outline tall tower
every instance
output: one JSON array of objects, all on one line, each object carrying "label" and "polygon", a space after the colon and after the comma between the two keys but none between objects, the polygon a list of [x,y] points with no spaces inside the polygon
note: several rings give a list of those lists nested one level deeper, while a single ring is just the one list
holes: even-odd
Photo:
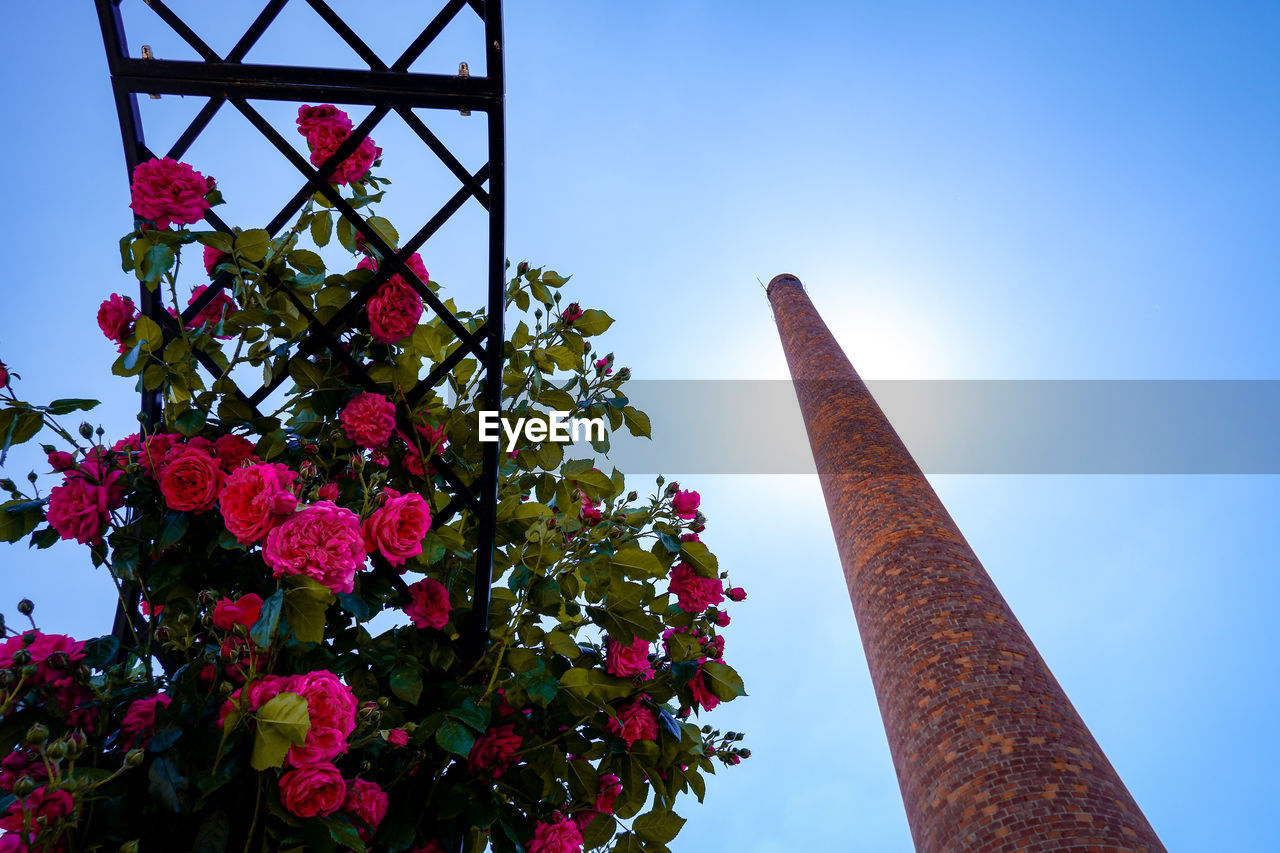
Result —
[{"label": "tall tower", "polygon": [[773,278],[767,290],[807,430],[915,844],[918,853],[1002,853],[1006,851],[1165,851],[1163,845],[807,296],[799,279],[786,274]]}]

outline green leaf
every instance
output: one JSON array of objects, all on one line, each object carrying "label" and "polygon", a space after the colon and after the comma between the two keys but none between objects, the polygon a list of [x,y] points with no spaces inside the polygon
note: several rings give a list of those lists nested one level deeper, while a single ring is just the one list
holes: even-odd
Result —
[{"label": "green leaf", "polygon": [[635,436],[651,438],[651,425],[648,415],[632,406],[627,405],[622,411],[624,421],[629,431]]},{"label": "green leaf", "polygon": [[399,240],[399,236],[397,231],[388,220],[379,216],[371,216],[366,221],[369,226],[390,246],[394,248],[398,245]]},{"label": "green leaf", "polygon": [[347,817],[328,817],[321,819],[329,833],[330,838],[341,847],[361,853],[366,853],[367,849],[357,830]]},{"label": "green leaf", "polygon": [[157,542],[158,547],[163,550],[178,543],[187,531],[189,523],[189,513],[173,510],[165,512],[164,521]]},{"label": "green leaf", "polygon": [[179,771],[173,759],[168,756],[162,756],[153,761],[148,772],[150,793],[165,807],[175,813],[181,813],[183,809],[183,799],[188,786],[188,781]]},{"label": "green leaf", "polygon": [[289,253],[288,260],[289,265],[303,273],[315,275],[323,273],[325,269],[324,263],[318,254],[304,249],[296,249]]},{"label": "green leaf", "polygon": [[529,501],[519,503],[515,508],[513,512],[512,517],[517,520],[531,519],[539,517],[552,517],[554,514],[550,507],[538,502]]},{"label": "green leaf", "polygon": [[585,667],[572,667],[559,678],[561,687],[581,697],[595,699],[601,702],[606,702],[628,697],[634,692],[635,687],[631,680],[616,678],[598,669]]},{"label": "green leaf", "polygon": [[355,231],[350,221],[344,216],[338,219],[336,226],[336,233],[340,244],[350,252],[356,252],[357,248],[355,237]]},{"label": "green leaf", "polygon": [[78,410],[88,411],[99,405],[100,401],[91,399],[75,398],[65,398],[52,401],[44,409],[52,415],[65,415]]},{"label": "green leaf", "polygon": [[324,641],[325,615],[328,607],[335,600],[335,596],[329,589],[310,577],[297,575],[288,578],[295,588],[285,591],[283,604],[286,617],[295,635],[300,642],[319,643]]},{"label": "green leaf", "polygon": [[588,491],[595,492],[594,497],[610,497],[613,493],[613,484],[611,479],[600,471],[594,470],[589,470],[572,477],[579,485],[586,487]]},{"label": "green leaf", "polygon": [[638,607],[615,607],[607,609],[600,607],[589,607],[588,612],[592,619],[617,640],[624,643],[631,643],[636,635],[652,642],[657,639],[662,630],[661,623]]},{"label": "green leaf", "polygon": [[310,231],[312,239],[318,247],[323,247],[329,243],[333,227],[332,213],[326,211],[320,211],[313,214],[310,224]]},{"label": "green leaf", "polygon": [[137,318],[133,337],[145,352],[151,352],[161,348],[163,341],[163,332],[157,322],[146,316],[142,315]]},{"label": "green leaf", "polygon": [[568,762],[569,773],[568,778],[571,794],[575,799],[588,802],[594,801],[600,789],[598,773],[590,763],[582,759],[575,759]]},{"label": "green leaf", "polygon": [[463,724],[451,719],[445,719],[435,733],[435,740],[440,747],[448,752],[458,755],[467,756],[475,742],[475,738]]},{"label": "green leaf", "polygon": [[196,408],[189,408],[181,413],[174,421],[174,425],[178,432],[187,437],[195,435],[204,427],[207,417],[205,412]]},{"label": "green leaf", "polygon": [[460,706],[446,711],[446,716],[464,723],[474,731],[482,732],[487,728],[490,717],[488,706],[479,706],[473,697],[467,697]]},{"label": "green leaf", "polygon": [[225,811],[218,810],[208,815],[202,822],[197,831],[192,853],[225,853],[230,840],[230,821]]},{"label": "green leaf", "polygon": [[644,853],[644,848],[638,836],[629,832],[616,837],[614,845],[611,849],[612,853]]},{"label": "green leaf", "polygon": [[390,675],[390,686],[393,694],[402,700],[412,705],[416,705],[421,695],[423,688],[423,680],[418,669],[403,665],[393,670]]},{"label": "green leaf", "polygon": [[611,559],[611,564],[622,568],[628,575],[634,576],[662,577],[666,569],[655,555],[634,545],[629,545],[616,552]]},{"label": "green leaf", "polygon": [[633,831],[644,840],[666,844],[673,840],[687,821],[673,812],[656,809],[636,818],[632,827]]},{"label": "green leaf", "polygon": [[260,771],[273,767],[282,767],[290,747],[304,743],[311,724],[306,699],[297,693],[279,693],[254,713],[257,724],[250,765]]},{"label": "green leaf", "polygon": [[735,698],[746,695],[745,687],[742,679],[736,671],[728,665],[720,662],[710,661],[702,665],[704,680],[711,692],[718,698],[724,701],[729,701]]},{"label": "green leaf", "polygon": [[271,241],[271,235],[264,229],[251,229],[240,233],[236,237],[234,245],[235,250],[244,258],[253,262],[261,262],[265,257]]},{"label": "green leaf", "polygon": [[568,635],[560,631],[553,631],[546,634],[544,638],[544,644],[547,648],[572,660],[580,656],[581,650],[575,641]]},{"label": "green leaf", "polygon": [[36,528],[45,518],[43,510],[44,500],[19,500],[9,501],[0,506],[0,542],[17,542]]},{"label": "green leaf", "polygon": [[277,591],[269,597],[264,602],[260,610],[258,619],[250,630],[250,636],[261,649],[269,647],[277,631],[283,606],[284,590],[282,589]]},{"label": "green leaf", "polygon": [[604,311],[596,309],[588,309],[583,312],[583,315],[573,322],[573,329],[583,336],[592,336],[601,334],[609,328],[614,322],[613,318]]},{"label": "green leaf", "polygon": [[718,575],[718,559],[709,551],[704,543],[697,541],[682,542],[682,554],[684,559],[697,570],[698,574],[704,577],[713,578]]}]

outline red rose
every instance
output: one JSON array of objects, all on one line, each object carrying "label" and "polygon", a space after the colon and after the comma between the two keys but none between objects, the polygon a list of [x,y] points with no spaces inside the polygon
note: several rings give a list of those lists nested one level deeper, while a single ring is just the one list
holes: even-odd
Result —
[{"label": "red rose", "polygon": [[167,506],[171,509],[182,511],[204,512],[213,506],[223,483],[224,475],[216,460],[208,454],[198,450],[188,449],[166,460],[159,479],[161,491]]},{"label": "red rose", "polygon": [[369,319],[371,335],[376,342],[386,344],[393,343],[411,335],[416,328],[423,312],[423,300],[410,286],[396,275],[381,286],[375,295],[368,301],[366,310]]},{"label": "red rose", "polygon": [[584,843],[580,830],[572,818],[567,817],[552,823],[539,822],[535,829],[534,839],[528,843],[528,853],[580,853]]},{"label": "red rose", "polygon": [[225,525],[241,544],[250,545],[263,539],[272,530],[293,514],[298,501],[292,490],[297,475],[281,463],[263,463],[234,470],[226,479],[220,494],[220,504]]},{"label": "red rose", "polygon": [[[62,485],[50,489],[46,515],[48,522],[59,534],[62,539],[74,539],[81,544],[98,545],[102,540],[102,536],[110,520],[110,510],[115,508],[112,491],[108,486],[95,483],[73,471],[67,476]],[[116,478],[121,477],[121,472],[113,472]]]},{"label": "red rose", "polygon": [[676,491],[672,499],[672,510],[680,519],[693,519],[700,504],[700,497],[698,492],[690,490]]},{"label": "red rose", "polygon": [[689,683],[695,704],[708,711],[714,710],[721,700],[711,692],[706,683],[704,672],[700,667]]},{"label": "red rose", "polygon": [[131,186],[131,209],[140,217],[153,221],[158,229],[166,229],[172,224],[191,224],[199,221],[211,206],[204,196],[210,189],[208,180],[189,165],[166,158],[144,161],[135,168]]},{"label": "red rose", "polygon": [[424,539],[431,526],[431,515],[427,504],[421,495],[415,493],[401,494],[395,490],[388,488],[384,490],[386,501],[362,524],[366,550],[380,552],[392,566],[401,566],[410,558],[422,553]]},{"label": "red rose", "polygon": [[[382,151],[370,137],[365,137],[359,144],[354,152],[335,168],[326,178],[331,183],[342,185],[357,181],[365,176]],[[312,164],[318,168],[324,164],[345,139],[345,135],[340,139],[334,134],[327,131],[320,131],[314,138],[323,145],[314,149],[310,157]]]},{"label": "red rose", "polygon": [[451,607],[448,592],[444,585],[433,579],[427,578],[409,585],[410,603],[403,609],[418,628],[442,629],[447,624]]},{"label": "red rose", "polygon": [[144,748],[148,745],[156,727],[156,715],[158,706],[166,708],[171,704],[171,698],[162,692],[151,697],[134,701],[129,707],[121,724],[121,747],[127,750],[135,747]]},{"label": "red rose", "polygon": [[366,555],[359,519],[354,513],[327,501],[319,501],[292,515],[268,534],[262,556],[277,578],[287,574],[301,574],[315,579],[335,593],[349,593],[353,591],[355,573],[364,566]]},{"label": "red rose", "polygon": [[[225,319],[239,310],[238,306],[230,296],[224,291],[219,291],[206,306],[199,311],[187,324],[186,328],[193,330],[203,329],[211,335]],[[188,300],[188,306],[192,305],[207,289],[208,285],[197,285]],[[223,340],[230,339],[232,335],[213,335],[217,339]]]},{"label": "red rose", "polygon": [[385,816],[388,808],[388,797],[378,784],[355,778],[347,783],[347,794],[343,806],[343,810],[355,815],[367,825],[361,829],[361,837],[367,840],[366,833],[370,838]]},{"label": "red rose", "polygon": [[0,362],[0,388],[8,387],[9,382],[9,373],[6,365],[2,362]]},{"label": "red rose", "polygon": [[657,722],[652,711],[643,703],[646,697],[642,696],[631,704],[618,710],[617,719],[610,718],[606,725],[606,731],[622,738],[626,744],[629,751],[636,740],[656,740],[659,734]]},{"label": "red rose", "polygon": [[339,417],[346,434],[359,446],[373,448],[386,444],[395,428],[395,405],[382,394],[366,392],[358,395],[345,405]]},{"label": "red rose", "polygon": [[214,277],[216,267],[225,260],[231,260],[230,256],[226,253],[211,246],[204,246],[203,251],[203,263],[207,274],[210,278]]},{"label": "red rose", "polygon": [[223,631],[230,631],[236,623],[242,625],[249,630],[258,620],[263,602],[262,597],[254,593],[249,593],[233,601],[229,598],[222,598],[216,604],[210,619],[216,628]]},{"label": "red rose", "polygon": [[303,105],[299,110],[296,122],[299,132],[310,141],[313,133],[322,129],[327,129],[333,132],[341,133],[343,137],[350,132],[353,126],[348,114],[330,103],[316,106]]},{"label": "red rose", "polygon": [[672,568],[670,575],[670,591],[677,596],[679,607],[687,613],[695,614],[702,612],[711,606],[721,603],[724,598],[722,581],[717,578],[706,578],[699,576],[691,566],[683,562]]},{"label": "red rose", "polygon": [[117,344],[119,353],[124,353],[128,348],[125,342],[134,334],[138,312],[130,297],[113,294],[102,302],[97,313],[97,323],[104,336]]},{"label": "red rose", "polygon": [[339,771],[331,764],[317,764],[288,771],[280,778],[280,789],[281,801],[289,812],[298,817],[328,816],[340,808],[346,797],[346,785]]},{"label": "red rose", "polygon": [[239,467],[252,456],[255,450],[255,444],[242,436],[231,434],[221,436],[214,442],[215,452],[224,469],[229,472]]},{"label": "red rose", "polygon": [[[0,828],[16,834],[24,833],[25,825],[56,827],[62,824],[73,813],[75,805],[72,795],[64,790],[50,790],[42,786],[23,798],[13,803],[3,817],[0,817]],[[27,851],[26,845],[15,849]]]},{"label": "red rose", "polygon": [[621,792],[622,786],[619,777],[610,773],[599,776],[600,791],[595,804],[596,811],[606,814],[614,814],[614,802]]},{"label": "red rose", "polygon": [[405,747],[409,742],[409,736],[406,730],[402,729],[393,729],[386,732],[386,738],[387,742],[396,747]]},{"label": "red rose", "polygon": [[629,645],[624,645],[609,637],[606,641],[606,672],[617,677],[630,677],[639,676],[646,680],[654,678],[654,672],[649,662],[650,642],[640,637],[635,637]]},{"label": "red rose", "polygon": [[584,315],[584,310],[580,308],[578,303],[574,302],[569,304],[567,308],[562,313],[562,319],[567,325],[571,325],[575,321]]},{"label": "red rose", "polygon": [[489,729],[486,733],[476,740],[468,756],[468,766],[473,774],[487,776],[497,779],[508,769],[516,752],[522,744],[522,737],[514,733],[514,725],[506,725]]}]

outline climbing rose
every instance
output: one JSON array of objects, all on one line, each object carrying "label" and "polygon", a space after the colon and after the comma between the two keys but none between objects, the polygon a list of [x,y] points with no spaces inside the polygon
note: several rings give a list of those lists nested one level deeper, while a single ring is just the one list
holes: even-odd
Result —
[{"label": "climbing rose", "polygon": [[427,628],[442,629],[449,622],[450,602],[448,592],[444,585],[434,579],[427,578],[409,585],[410,603],[403,609],[418,628]]},{"label": "climbing rose", "polygon": [[84,658],[84,643],[65,635],[45,634],[36,629],[30,629],[22,634],[14,636],[0,643],[0,669],[14,669],[13,655],[21,650],[26,650],[30,655],[30,664],[37,667],[35,680],[26,686],[32,687],[39,686],[65,677],[65,671],[57,669],[50,661],[51,656],[60,653],[65,654],[69,662],[74,662]]},{"label": "climbing rose", "polygon": [[289,689],[307,699],[311,725],[336,729],[344,737],[348,736],[355,730],[357,702],[350,688],[344,684],[336,674],[327,670],[317,670],[304,674],[293,676]]},{"label": "climbing rose", "polygon": [[409,742],[409,736],[406,730],[402,729],[393,729],[386,732],[386,738],[387,742],[394,746],[400,747],[406,746]]},{"label": "climbing rose", "polygon": [[386,444],[395,427],[395,405],[383,395],[371,392],[365,392],[354,397],[343,409],[340,416],[341,423],[347,434],[358,446],[372,448]]},{"label": "climbing rose", "polygon": [[203,262],[207,275],[212,278],[216,267],[225,260],[230,260],[230,256],[226,253],[211,246],[204,246],[203,251]]},{"label": "climbing rose", "polygon": [[565,323],[570,325],[585,314],[584,310],[580,308],[578,303],[574,302],[569,304],[567,308],[562,313],[562,318]]},{"label": "climbing rose", "polygon": [[618,719],[610,718],[606,725],[606,731],[622,738],[626,744],[629,751],[636,740],[656,740],[658,736],[658,725],[653,713],[643,702],[647,697],[642,696],[633,703],[618,710]]},{"label": "climbing rose", "polygon": [[159,478],[160,488],[166,504],[171,509],[182,511],[204,512],[213,506],[217,499],[225,476],[217,462],[212,456],[200,450],[189,448],[167,459]]},{"label": "climbing rose", "polygon": [[254,454],[255,444],[242,436],[231,434],[226,434],[219,437],[215,442],[215,453],[225,470],[230,472],[238,468]]},{"label": "climbing rose", "polygon": [[424,539],[431,526],[431,515],[426,501],[417,493],[401,494],[393,489],[388,488],[383,490],[387,500],[362,524],[366,551],[379,551],[391,566],[401,566],[410,558],[422,553]]},{"label": "climbing rose", "polygon": [[621,792],[622,788],[620,778],[614,774],[609,773],[599,776],[600,790],[595,805],[596,811],[606,814],[614,814],[614,802]]},{"label": "climbing rose", "polygon": [[295,816],[307,818],[332,814],[342,806],[346,796],[346,785],[338,769],[330,763],[302,767],[288,771],[280,779],[281,800],[287,810]]},{"label": "climbing rose", "polygon": [[[72,795],[65,790],[50,790],[43,785],[24,798],[13,803],[3,817],[0,817],[0,828],[16,834],[24,832],[24,822],[36,826],[38,821],[42,821],[45,826],[57,827],[74,812],[75,805]],[[12,849],[23,851],[31,849],[24,845]]]},{"label": "climbing rose", "polygon": [[167,158],[144,161],[134,169],[131,187],[131,208],[138,216],[153,221],[158,229],[167,229],[172,224],[190,224],[198,222],[211,206],[204,196],[212,189],[211,181],[187,164]]},{"label": "climbing rose", "polygon": [[[369,318],[371,335],[377,343],[393,343],[413,333],[423,312],[422,299],[409,283],[397,273],[391,275],[368,302],[366,310]],[[419,254],[415,252],[404,263],[424,283],[429,280],[429,274]],[[375,270],[379,264],[367,255],[359,264],[357,268]]]},{"label": "climbing rose", "polygon": [[514,733],[514,725],[507,725],[491,728],[474,743],[468,757],[468,767],[473,774],[484,775],[497,779],[509,768],[515,752],[522,746],[522,737]]},{"label": "climbing rose", "polygon": [[323,128],[344,135],[350,132],[353,126],[348,114],[330,103],[316,106],[303,105],[299,110],[296,122],[300,133],[307,138],[310,144],[312,134]]},{"label": "climbing rose", "polygon": [[571,818],[567,817],[553,823],[537,823],[534,838],[527,847],[528,853],[578,853],[582,850],[584,842],[580,830]]},{"label": "climbing rose", "polygon": [[606,640],[606,670],[609,674],[619,677],[641,676],[646,680],[653,679],[654,673],[648,659],[650,643],[637,635],[629,645],[622,644],[610,637]]},{"label": "climbing rose", "polygon": [[102,535],[109,521],[109,512],[112,507],[111,495],[108,488],[91,482],[85,477],[72,475],[67,477],[63,484],[50,490],[46,514],[48,522],[58,533],[61,539],[74,539],[81,544],[98,545],[102,540]]},{"label": "climbing rose", "polygon": [[252,628],[259,618],[261,608],[264,600],[256,593],[249,593],[235,600],[224,597],[217,602],[212,613],[211,619],[215,627],[222,631],[229,631],[237,624],[242,625],[247,629]]},{"label": "climbing rose", "polygon": [[124,353],[128,348],[125,342],[134,334],[138,312],[130,297],[113,294],[102,302],[97,313],[97,323],[104,336],[117,344],[118,352]]},{"label": "climbing rose", "polygon": [[2,362],[0,362],[0,388],[8,387],[9,382],[9,373],[6,365]]},{"label": "climbing rose", "polygon": [[162,692],[154,696],[134,701],[129,707],[121,723],[121,747],[127,750],[135,747],[144,748],[149,744],[156,727],[156,715],[158,706],[166,708],[171,704],[171,698]]},{"label": "climbing rose", "polygon": [[746,591],[740,587],[733,587],[726,591],[726,595],[731,601],[739,602],[746,599],[747,595]]},{"label": "climbing rose", "polygon": [[270,531],[292,515],[297,505],[297,498],[292,491],[297,474],[281,463],[264,463],[236,469],[227,477],[219,496],[222,513],[227,530],[243,545],[250,545],[263,539]]},{"label": "climbing rose", "polygon": [[[219,324],[232,314],[240,309],[232,298],[223,290],[218,292],[207,305],[203,308],[186,324],[186,328],[193,330],[203,329],[211,334],[216,330]],[[187,302],[188,306],[192,305],[209,287],[203,284],[195,287]],[[232,335],[225,334],[213,336],[221,340],[231,339]]]},{"label": "climbing rose", "polygon": [[700,503],[700,497],[698,492],[690,490],[677,491],[672,500],[672,510],[680,519],[694,519]]},{"label": "climbing rose", "polygon": [[705,673],[700,668],[689,683],[694,701],[697,705],[708,711],[714,710],[721,700],[711,692],[706,683]]},{"label": "climbing rose", "polygon": [[[367,135],[359,144],[354,152],[343,161],[326,178],[332,183],[342,185],[357,181],[364,177],[383,151]],[[345,140],[347,134],[338,135],[322,128],[308,139],[315,146],[310,156],[311,163],[319,169]]]},{"label": "climbing rose", "polygon": [[327,501],[319,501],[298,512],[270,531],[263,553],[264,560],[273,570],[273,577],[278,578],[286,574],[304,575],[312,578],[336,593],[350,593],[353,589],[355,572],[364,566],[365,553],[358,515]]},{"label": "climbing rose", "polygon": [[347,793],[343,806],[344,810],[355,815],[366,824],[367,828],[360,828],[361,839],[368,840],[384,818],[388,808],[388,795],[375,783],[360,779],[352,779],[347,784]]},{"label": "climbing rose", "polygon": [[687,613],[700,613],[709,607],[723,602],[723,584],[719,578],[705,578],[698,575],[694,569],[685,563],[680,563],[670,571],[670,591],[677,595],[679,607]]}]

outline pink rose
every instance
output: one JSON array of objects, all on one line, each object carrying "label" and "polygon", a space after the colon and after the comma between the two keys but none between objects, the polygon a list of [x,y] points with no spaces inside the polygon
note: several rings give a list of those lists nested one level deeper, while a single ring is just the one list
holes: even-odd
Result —
[{"label": "pink rose", "polygon": [[170,509],[200,513],[210,509],[217,500],[225,475],[215,459],[207,453],[193,449],[188,449],[167,459],[159,478],[160,488],[166,504]]},{"label": "pink rose", "polygon": [[677,491],[672,498],[672,510],[680,519],[694,519],[700,503],[700,497],[698,492],[690,490]]},{"label": "pink rose", "polygon": [[[54,827],[61,826],[74,811],[75,805],[72,795],[64,790],[51,790],[43,786],[12,804],[0,820],[0,828],[16,834],[24,832],[26,824],[36,825],[41,821],[45,826]],[[22,850],[29,849],[25,845],[15,849]]]},{"label": "pink rose", "polygon": [[318,497],[323,500],[334,501],[338,499],[340,494],[339,487],[335,484],[330,483],[320,487],[317,492]]},{"label": "pink rose", "polygon": [[211,246],[204,246],[203,251],[203,264],[207,274],[210,278],[214,277],[216,267],[222,262],[231,260],[231,256],[226,253]]},{"label": "pink rose", "polygon": [[309,728],[303,744],[291,746],[287,756],[289,766],[300,767],[329,763],[348,749],[345,736],[338,730],[328,726],[314,724]]},{"label": "pink rose", "polygon": [[263,602],[262,597],[254,593],[249,593],[233,601],[229,598],[222,598],[216,604],[211,616],[214,627],[222,631],[231,631],[236,624],[241,625],[250,630],[258,620]]},{"label": "pink rose", "polygon": [[653,713],[645,704],[646,697],[642,696],[629,705],[619,709],[617,719],[610,718],[606,724],[606,731],[622,738],[626,744],[629,751],[636,740],[656,740],[659,734],[658,725]]},{"label": "pink rose", "polygon": [[385,816],[388,808],[388,795],[375,783],[360,779],[353,779],[347,783],[347,793],[343,806],[343,810],[353,814],[367,825],[361,831],[361,838],[367,841],[371,837]]},{"label": "pink rose", "polygon": [[679,607],[687,613],[695,614],[700,613],[713,605],[721,603],[724,597],[722,581],[717,578],[706,578],[699,576],[691,566],[683,562],[672,568],[670,575],[670,591],[677,596]]},{"label": "pink rose", "polygon": [[8,387],[9,383],[9,372],[5,363],[0,362],[0,388]]},{"label": "pink rose", "polygon": [[256,448],[255,444],[242,436],[231,434],[227,434],[219,437],[215,442],[215,454],[220,461],[224,470],[230,472],[238,468],[252,457]]},{"label": "pink rose", "polygon": [[[424,310],[422,299],[409,283],[399,274],[392,274],[367,304],[366,311],[369,318],[371,334],[377,343],[393,343],[413,333]],[[424,284],[429,280],[429,275],[418,253],[414,253],[404,262]],[[367,256],[359,263],[358,268],[376,270],[379,264]]]},{"label": "pink rose", "polygon": [[104,482],[95,482],[81,471],[69,471],[62,485],[50,489],[45,517],[62,539],[74,539],[81,544],[99,545],[110,519],[110,511],[122,505],[123,491],[118,481],[123,477],[123,472],[113,471],[107,474]]},{"label": "pink rose", "polygon": [[144,748],[148,745],[155,730],[157,709],[161,707],[166,708],[171,704],[171,698],[162,692],[151,697],[134,701],[129,707],[120,726],[122,748],[127,750],[135,747]]},{"label": "pink rose", "polygon": [[353,126],[348,114],[330,103],[316,106],[303,105],[299,110],[296,121],[299,132],[310,141],[311,135],[322,128],[329,129],[341,134],[344,138],[352,130]]},{"label": "pink rose", "polygon": [[747,596],[746,591],[740,587],[733,587],[726,591],[726,596],[731,600],[737,602],[745,600]]},{"label": "pink rose", "polygon": [[486,733],[476,740],[468,756],[468,767],[473,774],[488,776],[496,780],[509,768],[515,753],[522,744],[522,737],[514,733],[514,725],[506,725],[489,729]]},{"label": "pink rose", "polygon": [[717,626],[722,627],[727,627],[731,622],[731,616],[726,612],[720,611],[715,613],[714,620]]},{"label": "pink rose", "polygon": [[448,621],[451,607],[447,589],[440,582],[430,578],[426,578],[409,585],[410,603],[404,607],[405,612],[418,628],[426,628],[443,629]]},{"label": "pink rose", "polygon": [[54,451],[47,454],[47,459],[52,469],[56,472],[66,472],[75,468],[75,459],[73,455],[64,451]]},{"label": "pink rose", "polygon": [[171,453],[183,446],[180,436],[167,433],[156,433],[148,436],[143,440],[139,462],[153,478],[158,479],[166,461]]},{"label": "pink rose", "polygon": [[696,532],[688,532],[680,535],[680,541],[685,542],[701,542],[700,535]]},{"label": "pink rose", "polygon": [[402,729],[393,729],[386,732],[386,738],[387,742],[396,747],[405,747],[409,742],[409,736],[406,730]]},{"label": "pink rose", "polygon": [[395,428],[395,405],[382,394],[367,392],[358,395],[346,404],[340,415],[340,421],[347,435],[360,447],[373,448],[386,444]]},{"label": "pink rose", "polygon": [[579,303],[573,302],[562,312],[562,319],[567,325],[571,325],[575,321],[584,315],[584,310],[580,308]]},{"label": "pink rose", "polygon": [[606,641],[606,672],[617,677],[629,677],[640,676],[644,681],[654,678],[654,672],[649,662],[650,645],[648,641],[636,636],[629,645],[624,645],[609,637]]},{"label": "pink rose", "polygon": [[36,629],[31,629],[23,633],[0,642],[0,669],[14,669],[13,655],[24,648],[31,656],[30,664],[37,667],[34,684],[28,685],[34,687],[64,678],[67,674],[65,670],[56,668],[50,660],[53,655],[61,653],[65,655],[68,662],[73,663],[84,658],[84,643],[65,635],[45,634]]},{"label": "pink rose", "polygon": [[383,493],[387,500],[362,524],[366,550],[370,552],[377,551],[383,555],[391,566],[402,566],[410,558],[423,553],[423,541],[431,526],[431,516],[427,503],[419,493],[402,494],[387,487]]},{"label": "pink rose", "polygon": [[708,711],[714,710],[720,704],[720,700],[707,686],[704,672],[700,668],[689,683],[695,704]]},{"label": "pink rose", "polygon": [[358,516],[349,510],[339,507],[328,501],[320,501],[291,516],[269,532],[263,554],[264,561],[273,569],[273,577],[278,578],[286,574],[300,574],[313,578],[336,593],[349,593],[353,590],[355,573],[365,565],[365,549]]},{"label": "pink rose", "polygon": [[[354,152],[335,168],[326,178],[331,183],[342,185],[352,183],[364,177],[383,151],[367,135],[359,144]],[[319,169],[346,139],[345,134],[340,139],[337,134],[321,128],[311,138],[321,146],[313,149],[310,157],[311,163]]]},{"label": "pink rose", "polygon": [[226,479],[219,496],[225,526],[242,545],[250,545],[263,539],[273,529],[293,515],[297,505],[297,498],[293,491],[296,474],[281,463],[263,463],[235,469]]},{"label": "pink rose", "polygon": [[553,823],[539,822],[535,829],[534,839],[528,843],[528,853],[580,853],[584,843],[581,833],[572,818],[567,817]]},{"label": "pink rose", "polygon": [[137,216],[153,221],[158,229],[167,229],[172,224],[191,224],[200,221],[210,205],[205,196],[211,189],[209,180],[189,165],[166,158],[142,162],[134,169],[131,187],[131,208]]},{"label": "pink rose", "polygon": [[350,688],[334,673],[326,670],[318,670],[294,676],[289,689],[304,697],[308,703],[308,709],[312,725],[335,729],[344,737],[348,736],[356,729],[356,718],[357,702]]},{"label": "pink rose", "polygon": [[[187,323],[186,328],[192,330],[203,330],[211,335],[225,319],[239,310],[238,306],[235,302],[224,290],[217,293],[207,305],[203,308]],[[195,287],[187,302],[188,306],[192,305],[209,287],[203,284]],[[213,336],[221,340],[227,340],[233,336],[227,334]]]},{"label": "pink rose", "polygon": [[600,791],[595,804],[596,811],[606,814],[613,814],[615,801],[622,791],[622,784],[618,776],[610,773],[599,776]]},{"label": "pink rose", "polygon": [[346,785],[338,769],[331,764],[317,764],[287,771],[280,779],[280,792],[281,800],[287,810],[295,816],[307,818],[332,814],[342,806],[346,796]]},{"label": "pink rose", "polygon": [[607,357],[598,360],[593,363],[596,369],[604,372],[604,375],[610,375],[613,371],[609,365],[611,360]]},{"label": "pink rose", "polygon": [[102,302],[97,312],[97,323],[104,336],[117,344],[119,353],[124,353],[128,348],[125,342],[134,334],[138,312],[130,297],[113,294]]}]

